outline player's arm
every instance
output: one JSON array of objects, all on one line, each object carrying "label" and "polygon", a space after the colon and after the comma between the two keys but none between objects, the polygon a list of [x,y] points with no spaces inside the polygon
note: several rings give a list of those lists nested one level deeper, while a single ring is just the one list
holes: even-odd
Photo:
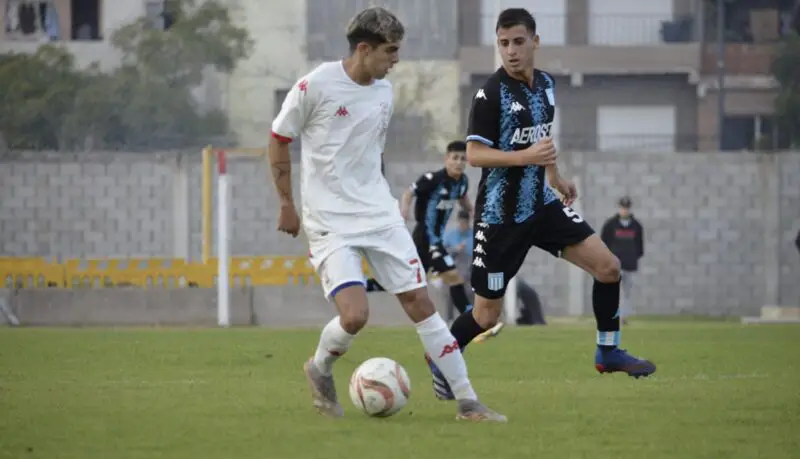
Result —
[{"label": "player's arm", "polygon": [[[467,211],[472,218],[473,215],[473,205],[469,198],[468,193],[468,185],[467,185],[463,194],[459,198],[459,204],[462,210]],[[465,183],[469,184],[468,181],[464,175]]]},{"label": "player's arm", "polygon": [[467,160],[473,167],[511,167],[535,164],[540,165],[545,165],[555,161],[555,153],[549,146],[539,143],[525,150],[517,151],[503,151],[498,149],[500,134],[499,130],[501,110],[498,91],[492,91],[488,87],[480,90],[473,99],[469,117],[467,139]]},{"label": "player's arm", "polygon": [[291,178],[291,167],[290,144],[294,138],[298,137],[304,128],[309,114],[310,101],[309,92],[310,88],[307,80],[301,80],[288,93],[279,113],[272,123],[271,137],[268,148],[268,159],[275,187],[278,193],[281,205],[293,205],[293,198]]},{"label": "player's arm", "polygon": [[638,253],[638,258],[641,258],[644,254],[644,230],[641,224],[637,223],[638,229],[637,233],[636,238]]},{"label": "player's arm", "polygon": [[405,219],[409,219],[411,205],[415,197],[428,194],[431,190],[433,186],[433,181],[434,175],[431,171],[419,177],[403,194],[401,198],[401,213]]}]

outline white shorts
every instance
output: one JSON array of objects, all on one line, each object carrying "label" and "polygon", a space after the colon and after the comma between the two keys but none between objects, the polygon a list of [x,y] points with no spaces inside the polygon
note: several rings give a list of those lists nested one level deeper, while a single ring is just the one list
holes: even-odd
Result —
[{"label": "white shorts", "polygon": [[388,293],[397,294],[421,288],[426,286],[426,276],[412,238],[407,228],[403,224],[363,234],[343,236],[330,233],[324,236],[309,235],[310,260],[320,278],[325,297],[331,300],[339,290],[352,285],[366,285],[362,262],[363,256],[375,278]]}]

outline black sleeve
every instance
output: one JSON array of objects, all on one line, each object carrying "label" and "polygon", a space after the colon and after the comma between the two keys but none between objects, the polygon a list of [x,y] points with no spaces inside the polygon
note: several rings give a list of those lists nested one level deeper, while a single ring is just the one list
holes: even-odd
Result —
[{"label": "black sleeve", "polygon": [[467,142],[473,141],[477,141],[494,148],[498,148],[499,134],[499,124],[500,110],[499,91],[490,90],[494,85],[490,82],[477,92],[472,101],[468,123]]},{"label": "black sleeve", "polygon": [[637,221],[637,225],[638,229],[636,238],[638,253],[638,257],[641,258],[644,254],[644,230],[642,225]]},{"label": "black sleeve", "polygon": [[601,238],[604,243],[609,247],[613,242],[614,237],[613,234],[613,227],[612,229],[613,218],[605,222],[602,228],[601,233]]},{"label": "black sleeve", "polygon": [[436,182],[436,174],[433,172],[427,172],[421,176],[411,185],[411,189],[414,196],[426,195],[429,194],[434,187]]},{"label": "black sleeve", "polygon": [[795,243],[797,247],[798,251],[800,251],[800,232],[799,230]]}]

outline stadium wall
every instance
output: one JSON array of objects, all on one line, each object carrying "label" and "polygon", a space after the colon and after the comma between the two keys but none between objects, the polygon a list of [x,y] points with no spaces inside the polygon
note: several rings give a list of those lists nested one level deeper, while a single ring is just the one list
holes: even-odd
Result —
[{"label": "stadium wall", "polygon": [[[672,155],[636,153],[575,153],[564,156],[564,169],[579,178],[582,195],[579,209],[596,228],[614,211],[615,200],[624,193],[633,196],[635,212],[646,229],[646,253],[638,280],[636,310],[643,314],[670,314],[757,315],[763,304],[800,305],[800,256],[792,244],[800,225],[800,153],[765,155],[705,153]],[[0,256],[77,258],[82,257],[186,257],[199,259],[201,242],[199,153],[149,155],[114,153],[78,154],[31,153],[0,158]],[[306,252],[305,240],[285,237],[276,232],[275,198],[263,160],[234,160],[229,168],[232,187],[232,255],[292,254],[301,255]],[[543,253],[533,251],[521,273],[538,289],[551,316],[590,311],[588,280],[581,285],[585,293],[578,307],[570,298],[577,285],[571,281],[568,266]],[[422,172],[441,166],[438,158],[427,162],[408,162],[402,152],[388,153],[388,179],[397,195]],[[480,171],[469,169],[474,197]]]},{"label": "stadium wall", "polygon": [[[16,290],[0,289],[0,300],[23,326],[213,326],[217,324],[216,289],[199,288],[148,290],[116,288],[112,289],[40,289]],[[235,326],[252,325],[281,328],[288,327],[316,327],[330,320],[335,314],[335,309],[321,297],[318,288],[305,288],[297,286],[280,287],[254,287],[234,289],[231,294],[231,324]],[[409,321],[396,299],[385,293],[377,293],[370,296],[371,306],[370,324],[389,326],[408,325]],[[0,326],[11,323],[5,309],[0,309]],[[446,303],[443,297],[435,302],[443,308]],[[443,295],[445,291],[436,291],[436,295]]]}]

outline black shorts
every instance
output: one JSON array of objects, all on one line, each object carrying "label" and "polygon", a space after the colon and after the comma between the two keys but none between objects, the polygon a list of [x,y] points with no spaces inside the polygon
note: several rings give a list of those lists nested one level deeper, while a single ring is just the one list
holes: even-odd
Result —
[{"label": "black shorts", "polygon": [[454,261],[452,257],[441,243],[430,244],[430,241],[423,228],[417,226],[412,233],[412,236],[423,266],[426,271],[438,274],[447,272],[456,269]]},{"label": "black shorts", "polygon": [[493,225],[480,222],[475,224],[471,284],[476,294],[489,299],[503,298],[506,288],[507,282],[517,274],[530,248],[535,246],[559,258],[564,248],[580,243],[595,233],[590,225],[579,215],[570,208],[563,205],[559,200],[540,208],[530,219],[521,223],[501,224]]}]

